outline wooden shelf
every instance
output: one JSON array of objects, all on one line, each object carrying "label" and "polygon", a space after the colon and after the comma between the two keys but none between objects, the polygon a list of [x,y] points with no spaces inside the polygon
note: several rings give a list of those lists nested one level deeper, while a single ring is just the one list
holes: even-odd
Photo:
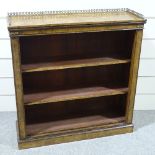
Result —
[{"label": "wooden shelf", "polygon": [[114,124],[119,123],[125,121],[125,117],[121,116],[113,117],[115,116],[110,116],[110,117],[98,114],[98,115],[87,116],[83,116],[75,118],[70,118],[62,120],[53,121],[38,123],[32,124],[28,124],[26,128],[27,132],[27,134],[33,136],[37,135],[41,135],[46,134],[52,132],[56,132],[64,130],[71,130],[83,128],[88,127],[98,126],[105,125]]},{"label": "wooden shelf", "polygon": [[121,59],[106,57],[102,58],[94,58],[86,59],[72,60],[64,61],[54,62],[38,63],[32,64],[28,64],[22,65],[22,72],[35,72],[39,71],[56,70],[65,69],[69,68],[73,68],[90,67],[94,66],[109,65],[116,64],[129,63],[130,61],[130,59]]},{"label": "wooden shelf", "polygon": [[128,89],[129,88],[122,88],[112,89],[104,87],[90,87],[88,88],[84,88],[68,90],[59,91],[49,92],[39,93],[25,94],[24,97],[24,101],[25,105],[31,105],[40,104],[56,102],[65,101],[81,99],[93,98],[95,97],[110,96],[114,95],[123,94],[127,93]]}]

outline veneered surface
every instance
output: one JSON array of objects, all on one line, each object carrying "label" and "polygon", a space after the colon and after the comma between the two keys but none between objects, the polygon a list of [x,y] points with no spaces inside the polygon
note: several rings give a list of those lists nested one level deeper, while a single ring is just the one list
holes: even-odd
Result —
[{"label": "veneered surface", "polygon": [[37,13],[19,13],[9,16],[9,28],[32,27],[49,26],[64,25],[68,25],[87,24],[94,24],[98,23],[102,24],[111,23],[125,23],[129,22],[133,23],[138,22],[142,22],[146,21],[139,15],[135,13],[137,12],[133,12],[127,9],[128,10],[118,9],[114,9],[116,10],[102,11],[98,10],[92,11],[87,10],[83,11],[79,12],[81,11],[65,12],[66,13],[60,11],[59,13],[46,13],[46,12],[35,14]]}]

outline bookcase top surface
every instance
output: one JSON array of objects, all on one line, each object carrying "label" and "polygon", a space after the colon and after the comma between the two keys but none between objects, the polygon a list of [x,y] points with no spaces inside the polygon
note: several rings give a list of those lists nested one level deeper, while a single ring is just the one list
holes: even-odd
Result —
[{"label": "bookcase top surface", "polygon": [[54,11],[34,12],[20,12],[8,13],[8,27],[10,30],[13,29],[17,29],[37,27],[55,26],[59,26],[61,25],[65,26],[72,25],[82,25],[101,24],[106,25],[111,24],[109,25],[122,24],[131,24],[138,23],[143,24],[147,21],[146,20],[142,15],[134,11],[127,8],[123,8],[119,9],[105,9],[85,10],[81,10],[61,11]]}]

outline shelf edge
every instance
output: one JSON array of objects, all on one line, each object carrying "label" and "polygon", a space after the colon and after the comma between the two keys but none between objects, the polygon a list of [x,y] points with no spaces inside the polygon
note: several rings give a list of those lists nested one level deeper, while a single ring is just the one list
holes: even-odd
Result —
[{"label": "shelf edge", "polygon": [[[123,60],[119,59],[115,59],[110,61],[104,62],[105,61],[90,63],[92,62],[86,63],[82,62],[84,63],[74,64],[70,64],[62,65],[52,66],[52,63],[51,66],[43,67],[38,67],[31,69],[22,69],[22,72],[25,73],[33,72],[46,71],[58,70],[69,69],[76,68],[91,67],[101,66],[110,65],[121,64],[130,63],[130,59],[125,59]],[[21,65],[23,66],[22,68],[26,67],[26,65]]]},{"label": "shelf edge", "polygon": [[27,106],[29,106],[39,104],[55,103],[56,102],[70,101],[75,100],[86,99],[99,97],[110,96],[125,94],[128,92],[128,88],[124,89],[126,90],[114,90],[113,92],[105,93],[101,92],[96,94],[87,95],[86,97],[86,95],[76,96],[69,96],[65,98],[66,97],[62,98],[59,98],[55,97],[55,99],[49,99],[51,98],[47,99],[44,99],[37,101],[26,103],[24,104]]}]

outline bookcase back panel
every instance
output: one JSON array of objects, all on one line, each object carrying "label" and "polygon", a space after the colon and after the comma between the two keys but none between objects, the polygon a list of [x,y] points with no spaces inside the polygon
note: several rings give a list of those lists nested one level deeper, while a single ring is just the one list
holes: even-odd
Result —
[{"label": "bookcase back panel", "polygon": [[136,32],[132,30],[127,30],[129,31],[112,31],[85,33],[61,34],[52,35],[44,36],[36,36],[20,37],[21,56],[21,60],[22,64],[49,62],[68,60],[81,59],[87,58],[106,57],[130,58],[131,56],[131,52],[134,34]]},{"label": "bookcase back panel", "polygon": [[89,87],[101,86],[105,87],[114,88],[128,87],[128,83],[129,73],[130,64],[120,64],[116,65],[111,65],[95,67],[90,67],[74,69],[57,70],[53,71],[36,72],[30,73],[23,73],[23,84],[24,92],[25,94],[30,93],[43,92],[50,91],[63,90],[80,88]]},{"label": "bookcase back panel", "polygon": [[114,123],[116,123],[115,121],[119,121],[120,117],[125,117],[126,97],[125,93],[124,95],[118,95],[111,97],[103,97],[90,99],[82,100],[71,101],[55,103],[51,103],[47,104],[30,106],[26,107],[26,124],[28,125],[27,130],[28,135],[33,135],[41,133],[69,129],[84,127],[95,125],[95,123],[94,125],[96,119],[100,122],[96,122],[100,124],[100,125],[105,123],[106,124],[111,123],[108,121],[114,121]]}]

